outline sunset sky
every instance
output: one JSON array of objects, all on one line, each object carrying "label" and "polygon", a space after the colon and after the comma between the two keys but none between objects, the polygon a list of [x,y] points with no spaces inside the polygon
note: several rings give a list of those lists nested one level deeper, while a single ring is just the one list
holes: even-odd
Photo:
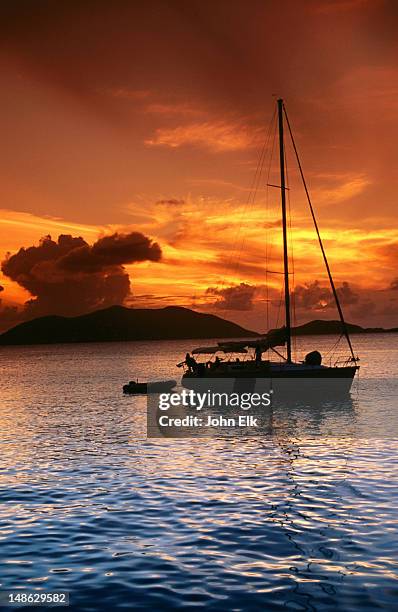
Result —
[{"label": "sunset sky", "polygon": [[[134,307],[184,306],[219,315],[262,332],[269,325],[282,324],[279,306],[282,270],[279,190],[265,187],[273,137],[267,138],[277,95],[285,99],[321,231],[348,322],[374,326],[398,326],[398,231],[397,216],[398,170],[398,4],[393,0],[140,0],[4,1],[0,7],[1,53],[0,254],[2,261],[0,319],[1,330],[29,317],[47,314],[74,314],[121,302]],[[327,280],[292,153],[287,154],[294,264],[291,282],[298,323],[317,318],[337,319],[327,286]],[[266,142],[266,161],[255,199],[251,191],[260,152]],[[272,163],[270,183],[278,182],[277,169]]]}]

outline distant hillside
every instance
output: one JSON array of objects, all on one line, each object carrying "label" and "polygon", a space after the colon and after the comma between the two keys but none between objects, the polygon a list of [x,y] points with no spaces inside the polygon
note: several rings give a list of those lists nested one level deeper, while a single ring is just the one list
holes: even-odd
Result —
[{"label": "distant hillside", "polygon": [[[168,307],[160,309],[132,309],[120,306],[115,306],[76,317],[46,316],[22,323],[0,335],[0,345],[48,344],[57,343],[121,341],[144,340],[160,340],[222,338],[239,338],[260,336],[257,333],[214,315],[201,313],[180,307]],[[340,321],[315,320],[292,329],[292,334],[296,336],[307,335],[323,335],[330,334],[337,335],[342,333]],[[398,329],[367,328],[347,323],[349,334],[397,332]]]},{"label": "distant hillside", "polygon": [[84,315],[70,318],[58,316],[46,316],[22,323],[0,335],[0,345],[48,344],[55,343],[123,341],[143,340],[192,339],[253,337],[259,335],[252,331],[247,330],[236,324],[213,315],[200,313],[181,307],[168,307],[160,309],[132,309],[120,306],[114,306],[109,308]]},{"label": "distant hillside", "polygon": [[[341,334],[342,330],[341,322],[333,320],[315,320],[293,328],[292,333],[297,336],[302,335],[312,335]],[[387,330],[382,328],[364,328],[358,325],[351,324],[347,323],[347,327],[349,334],[366,333],[384,333],[398,331],[395,329],[391,329]]]}]

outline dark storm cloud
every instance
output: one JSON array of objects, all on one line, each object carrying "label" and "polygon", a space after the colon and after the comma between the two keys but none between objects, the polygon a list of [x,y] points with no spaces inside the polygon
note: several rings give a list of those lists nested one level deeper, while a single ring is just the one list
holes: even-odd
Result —
[{"label": "dark storm cloud", "polygon": [[119,266],[125,264],[129,264],[147,260],[154,261],[158,261],[161,256],[161,251],[159,245],[153,242],[147,237],[141,233],[137,232],[133,232],[129,234],[114,234],[100,239],[91,246],[87,244],[82,245],[70,251],[59,260],[57,264],[59,268],[70,271],[74,270],[87,273],[96,272],[100,272],[110,266]]},{"label": "dark storm cloud", "polygon": [[[320,311],[335,307],[333,295],[330,289],[321,285],[317,280],[310,283],[296,286],[292,294],[296,307],[305,310]],[[337,294],[342,304],[347,305],[357,304],[359,300],[358,294],[353,291],[348,282],[343,282],[341,287],[337,288]]]},{"label": "dark storm cloud", "polygon": [[208,288],[205,294],[216,296],[218,299],[214,302],[213,307],[220,309],[243,311],[251,310],[253,307],[253,300],[257,290],[257,287],[246,283],[240,283],[239,285],[227,287],[222,289],[214,288]]},{"label": "dark storm cloud", "polygon": [[29,292],[34,298],[26,302],[23,314],[24,318],[39,316],[46,314],[75,315],[99,308],[103,308],[116,304],[121,304],[130,293],[130,279],[122,265],[146,260],[157,261],[161,256],[161,251],[159,246],[141,233],[133,232],[129,234],[115,234],[101,238],[91,246],[82,238],[69,235],[60,235],[57,241],[52,240],[50,236],[43,237],[39,245],[20,249],[15,255],[8,255],[1,265],[3,273]]}]

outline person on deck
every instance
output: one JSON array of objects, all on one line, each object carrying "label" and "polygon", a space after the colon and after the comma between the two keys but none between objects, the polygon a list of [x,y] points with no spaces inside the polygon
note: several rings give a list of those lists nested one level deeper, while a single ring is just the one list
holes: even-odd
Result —
[{"label": "person on deck", "polygon": [[197,366],[197,363],[195,359],[188,353],[187,352],[185,362],[190,372],[194,372]]},{"label": "person on deck", "polygon": [[258,344],[255,349],[255,358],[256,364],[260,364],[261,363],[262,355],[262,350],[260,346]]}]

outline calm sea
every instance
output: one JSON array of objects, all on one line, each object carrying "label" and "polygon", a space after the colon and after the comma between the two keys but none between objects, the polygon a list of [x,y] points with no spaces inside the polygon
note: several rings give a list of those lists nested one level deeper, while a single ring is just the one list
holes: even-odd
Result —
[{"label": "calm sea", "polygon": [[[351,400],[341,405],[296,406],[291,415],[275,415],[275,429],[259,437],[208,439],[146,439],[146,398],[123,396],[120,386],[132,378],[175,378],[182,374],[175,366],[195,342],[116,343],[0,348],[1,445],[0,470],[0,589],[69,590],[72,609],[83,611],[109,609],[151,610],[200,609],[233,611],[304,610],[353,611],[396,610],[398,605],[397,559],[398,543],[398,334],[385,335],[354,336],[355,349],[362,357],[359,381],[354,383]],[[328,353],[332,338],[305,338],[306,347]]]}]

